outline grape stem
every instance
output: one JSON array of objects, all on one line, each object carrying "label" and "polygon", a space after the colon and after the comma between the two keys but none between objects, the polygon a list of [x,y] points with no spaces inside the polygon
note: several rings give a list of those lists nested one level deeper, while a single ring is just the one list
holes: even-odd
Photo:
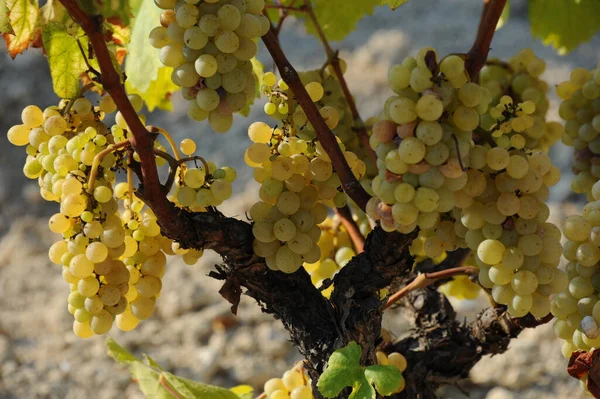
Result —
[{"label": "grape stem", "polygon": [[340,178],[344,190],[362,210],[365,210],[366,205],[370,197],[355,177],[344,156],[337,142],[336,138],[327,125],[306,90],[297,73],[281,49],[273,28],[272,27],[269,31],[262,39],[266,47],[274,61],[284,81],[290,88],[294,94],[298,103],[302,108],[306,114],[309,121],[315,130],[317,138],[327,153],[330,158],[334,168]]},{"label": "grape stem", "polygon": [[425,288],[434,283],[435,281],[448,278],[459,275],[474,275],[478,274],[479,270],[477,267],[469,266],[461,266],[463,267],[458,267],[431,273],[424,273],[420,274],[410,283],[389,297],[383,308],[384,310],[389,308],[403,297],[410,292],[421,288]]},{"label": "grape stem", "polygon": [[96,77],[98,79],[102,78],[101,77],[101,73],[94,68],[89,62],[88,57],[79,39],[77,37],[76,41],[89,72],[93,73]]},{"label": "grape stem", "polygon": [[477,127],[474,132],[476,135],[482,139],[492,147],[492,148],[497,147],[497,144],[494,138],[489,131],[487,131],[481,127]]},{"label": "grape stem", "polygon": [[310,1],[305,0],[304,5],[305,11],[309,17],[325,50],[327,57],[327,64],[331,65],[339,82],[353,117],[353,129],[359,137],[362,146],[366,151],[371,161],[376,165],[377,161],[377,157],[374,150],[370,147],[368,133],[364,123],[359,113],[353,97],[349,89],[341,68],[338,53],[332,49],[315,14]]},{"label": "grape stem", "polygon": [[94,157],[92,165],[88,182],[87,192],[91,194],[93,193],[96,179],[97,179],[98,169],[104,157],[110,153],[130,145],[129,141],[126,140],[119,143],[109,146],[104,150],[100,152]]},{"label": "grape stem", "polygon": [[209,169],[207,161],[201,156],[196,156],[179,159],[174,158],[171,154],[158,149],[154,149],[154,154],[166,160],[169,164],[170,169],[168,178],[163,187],[165,194],[170,191],[174,182],[179,167],[187,162],[198,160],[202,162],[204,167],[205,177],[206,179],[209,173]]},{"label": "grape stem", "polygon": [[180,160],[181,156],[175,142],[170,134],[165,130],[159,127],[149,125],[145,128],[151,132],[157,134],[162,134],[165,138],[170,146],[174,154],[176,160]]},{"label": "grape stem", "polygon": [[133,201],[134,186],[133,181],[133,169],[128,165],[132,163],[133,159],[133,152],[131,151],[128,156],[127,180],[128,188],[128,192],[129,204],[130,208]]},{"label": "grape stem", "polygon": [[507,0],[485,0],[480,21],[479,27],[475,41],[472,47],[469,51],[466,56],[465,68],[471,78],[472,81],[477,81],[479,72],[486,62],[493,36],[500,17],[506,4]]},{"label": "grape stem", "polygon": [[356,222],[353,218],[350,208],[346,204],[346,206],[340,208],[336,208],[335,212],[340,218],[342,223],[346,229],[354,245],[357,254],[364,252],[364,248],[365,238],[361,232]]}]

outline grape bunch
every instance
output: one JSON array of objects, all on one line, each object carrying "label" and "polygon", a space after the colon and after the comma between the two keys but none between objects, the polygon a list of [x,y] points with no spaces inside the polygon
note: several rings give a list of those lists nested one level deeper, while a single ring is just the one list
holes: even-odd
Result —
[{"label": "grape bunch", "polygon": [[422,230],[433,230],[440,223],[440,215],[451,211],[457,204],[476,195],[471,188],[484,178],[480,171],[467,170],[473,130],[478,127],[480,115],[487,111],[492,96],[488,90],[468,81],[463,60],[454,54],[444,58],[438,66],[435,51],[427,47],[419,52],[416,58],[408,57],[401,64],[393,66],[389,73],[389,84],[396,94],[387,100],[379,121],[374,125],[370,142],[378,157],[378,175],[372,180],[372,189],[374,196],[367,205],[367,212],[374,220],[379,220],[383,229],[389,231],[412,232],[417,226]]},{"label": "grape bunch", "polygon": [[253,102],[257,84],[251,60],[259,50],[255,41],[269,31],[270,21],[261,13],[265,5],[264,0],[229,0],[193,1],[155,0],[155,4],[163,10],[160,19],[161,25],[153,29],[149,36],[150,45],[160,50],[159,59],[166,66],[173,68],[171,78],[174,83],[182,88],[183,97],[188,101],[188,114],[193,119],[199,121],[208,119],[211,129],[222,134],[231,128],[234,113],[241,111]]},{"label": "grape bunch", "polygon": [[564,244],[564,256],[569,263],[565,266],[564,289],[552,299],[552,312],[556,319],[554,323],[554,330],[557,336],[564,340],[562,352],[565,357],[569,358],[572,352],[579,349],[586,351],[600,347],[600,306],[599,302],[600,286],[600,183],[596,182],[592,188],[593,200],[584,207],[581,215],[573,215],[566,218],[563,230],[564,234],[568,241]]},{"label": "grape bunch", "polygon": [[266,395],[266,399],[314,399],[311,386],[311,381],[302,367],[297,366],[292,369],[285,372],[281,378],[273,378],[268,380],[264,385],[264,394]]},{"label": "grape bunch", "polygon": [[600,68],[589,70],[582,68],[576,68],[571,73],[569,81],[563,82],[558,85],[556,90],[559,97],[563,100],[560,105],[559,110],[560,117],[565,120],[565,133],[562,138],[564,143],[574,148],[575,152],[573,163],[573,170],[576,175],[572,182],[571,187],[574,192],[586,194],[589,201],[593,201],[592,187],[600,177]]},{"label": "grape bunch", "polygon": [[[313,263],[304,263],[304,267],[311,276],[311,280],[316,287],[320,287],[326,279],[333,279],[336,273],[350,261],[356,254],[350,237],[345,228],[340,221],[328,217],[320,226],[322,231],[318,244],[321,254],[320,259]],[[325,297],[329,297],[333,289],[333,285],[330,285],[327,289],[320,291]]]},{"label": "grape bunch", "polygon": [[484,288],[491,289],[492,298],[498,303],[507,306],[509,314],[514,317],[521,317],[529,313],[538,318],[546,316],[550,311],[549,296],[562,290],[562,272],[557,268],[561,258],[560,229],[547,221],[550,211],[545,203],[549,194],[548,188],[556,184],[560,177],[560,170],[551,164],[549,156],[545,152],[475,146],[471,152],[471,166],[485,172],[472,193],[477,194],[468,201],[457,203],[457,208],[452,212],[455,218],[455,234],[474,252],[476,264],[479,268],[479,282]]},{"label": "grape bunch", "polygon": [[181,168],[178,176],[175,182],[175,188],[169,199],[181,207],[188,208],[195,212],[204,212],[209,207],[215,207],[221,205],[223,201],[231,197],[232,191],[232,184],[235,180],[237,176],[237,172],[232,167],[225,167],[219,168],[212,162],[207,162],[203,165],[192,168],[186,167]]},{"label": "grape bunch", "polygon": [[[246,151],[244,156],[247,164],[255,169],[254,179],[261,184],[259,194],[261,201],[252,206],[249,217],[254,221],[253,232],[255,237],[254,248],[258,255],[266,258],[267,264],[271,269],[292,273],[299,269],[304,262],[313,263],[321,258],[321,252],[317,244],[321,235],[319,226],[327,217],[327,206],[340,207],[346,205],[346,196],[340,188],[341,184],[338,176],[334,171],[329,158],[320,145],[305,141],[291,134],[287,127],[271,129],[266,123],[256,122],[248,128],[248,135],[253,143]],[[354,168],[356,175],[361,172]],[[349,152],[348,157],[355,155]]]},{"label": "grape bunch", "polygon": [[[511,146],[517,148],[536,148],[547,152],[551,145],[560,139],[564,130],[562,125],[556,122],[546,122],[546,116],[549,106],[549,101],[547,97],[549,86],[541,77],[546,67],[545,61],[535,56],[531,49],[521,49],[517,55],[509,59],[507,63],[494,58],[489,59],[487,63],[480,72],[480,84],[491,92],[493,98],[489,112],[481,116],[481,128],[487,131],[499,130],[497,141],[499,146],[508,147],[508,141],[512,141]],[[515,109],[507,109],[501,101],[507,97],[513,99],[515,104],[526,104],[522,107],[523,115],[514,118]],[[513,118],[506,118],[511,110]]]},{"label": "grape bunch", "polygon": [[[115,323],[120,330],[129,331],[153,313],[156,300],[160,293],[168,255],[182,255],[185,263],[194,265],[202,255],[202,249],[183,249],[176,243],[162,235],[156,217],[133,192],[133,171],[127,167],[128,155],[139,162],[136,152],[129,155],[129,129],[120,111],[115,114],[115,124],[109,128],[103,121],[105,114],[116,112],[116,106],[110,96],[104,96],[96,107],[88,99],[62,100],[59,105],[42,110],[35,106],[27,106],[22,113],[22,124],[11,127],[7,134],[9,141],[16,146],[26,146],[27,157],[23,171],[28,178],[38,179],[42,198],[60,203],[60,211],[49,218],[49,227],[52,232],[62,235],[62,239],[54,243],[48,251],[51,262],[62,266],[62,278],[71,285],[67,308],[74,317],[73,329],[77,336],[84,338],[108,332]],[[235,170],[226,167],[219,169],[212,163],[208,162],[205,170],[180,168],[178,185],[169,198],[181,206],[180,199],[186,197],[180,192],[201,179],[202,183],[196,188],[209,192],[202,195],[194,191],[194,206],[215,206],[232,193],[230,184],[235,178]],[[195,150],[195,143],[187,138],[181,145],[182,152],[190,156]],[[142,110],[142,99],[133,94],[129,99],[137,113]],[[128,182],[117,182],[117,172],[127,170]],[[156,140],[155,149],[165,151],[164,147]],[[158,166],[165,163],[164,158],[156,157]],[[167,139],[173,147],[172,139],[168,135]],[[139,114],[143,122],[146,116]]]},{"label": "grape bunch", "polygon": [[[70,284],[71,292],[68,297],[69,311],[75,318],[73,329],[78,336],[83,338],[108,332],[115,321],[122,330],[131,330],[142,319],[149,317],[153,310],[155,298],[159,293],[166,260],[157,237],[160,233],[155,217],[149,210],[141,214],[143,203],[131,195],[125,200],[127,209],[121,214],[117,202],[118,195],[125,196],[128,185],[124,183],[115,185],[116,195],[112,188],[116,181],[116,170],[125,167],[124,152],[116,150],[115,143],[124,139],[123,129],[116,124],[111,130],[102,122],[105,114],[116,111],[111,97],[104,97],[96,108],[85,98],[62,102],[58,107],[49,107],[43,111],[36,106],[27,106],[22,113],[23,124],[9,129],[8,138],[14,145],[27,146],[28,157],[23,171],[28,178],[38,179],[42,198],[60,203],[60,211],[49,219],[50,230],[64,237],[49,248],[49,256],[52,262],[62,266],[62,277]],[[141,98],[132,95],[131,100],[138,112],[141,108]],[[123,125],[124,121],[117,114],[117,123]]]}]

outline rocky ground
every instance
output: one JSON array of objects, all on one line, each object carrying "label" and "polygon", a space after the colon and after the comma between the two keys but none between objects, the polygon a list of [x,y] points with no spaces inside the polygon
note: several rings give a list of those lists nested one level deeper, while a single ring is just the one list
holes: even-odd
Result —
[{"label": "rocky ground", "polygon": [[[106,356],[102,336],[83,341],[76,338],[71,331],[71,317],[65,308],[68,289],[55,265],[48,261],[46,251],[55,238],[48,230],[45,218],[55,211],[53,205],[44,204],[37,193],[36,183],[26,181],[21,172],[24,152],[10,147],[3,133],[0,137],[0,281],[0,399],[67,398],[79,399],[140,398],[140,394],[125,370]],[[208,253],[198,265],[191,267],[176,259],[171,261],[155,316],[130,333],[111,332],[110,336],[136,353],[148,353],[168,370],[186,377],[227,386],[243,383],[259,386],[268,378],[279,375],[299,359],[280,323],[261,313],[257,305],[245,297],[236,318],[230,315],[229,306],[218,294],[219,283],[206,276],[211,267],[220,261],[216,255]],[[376,114],[389,92],[386,85],[387,68],[424,46],[434,45],[441,54],[465,51],[471,44],[478,21],[480,2],[465,0],[442,2],[431,0],[412,0],[394,13],[381,9],[360,23],[357,30],[341,43],[336,43],[349,65],[348,80],[364,116]],[[522,333],[505,355],[484,359],[473,369],[470,381],[442,392],[445,398],[463,398],[462,390],[470,393],[470,397],[494,399],[583,397],[577,382],[565,375],[566,362],[560,354],[560,343],[554,336],[550,325]],[[211,133],[205,126],[190,122],[180,106],[171,114],[155,113],[151,121],[168,129],[178,136],[191,135],[197,138],[201,153],[210,154],[212,160],[234,166],[240,171],[238,194],[224,209],[227,215],[242,215],[255,197],[255,186],[247,182],[251,172],[241,162],[241,154],[247,143],[244,130],[248,122],[241,117],[227,137]],[[0,57],[0,132],[18,122],[21,108],[32,103],[45,107],[55,102],[44,60],[34,51],[11,61],[2,47]],[[493,45],[493,56],[508,57],[519,47],[531,47],[548,62],[546,78],[552,85],[564,80],[573,66],[593,67],[598,61],[599,36],[562,58],[532,38],[528,31],[525,1],[513,1],[512,16],[507,26],[498,32]],[[283,45],[293,63],[302,69],[321,65],[324,57],[315,40],[306,38],[301,24],[290,21],[284,32]],[[476,301],[456,304],[465,317],[472,317],[483,303]],[[568,177],[566,173],[565,183],[553,192],[554,201],[562,201],[568,194]],[[553,159],[566,166],[570,151],[553,151]],[[403,327],[392,314],[386,318],[386,326],[397,332]],[[251,119],[263,118],[260,105],[254,108]],[[555,206],[557,221],[562,207]],[[551,116],[556,117],[556,101]]]}]

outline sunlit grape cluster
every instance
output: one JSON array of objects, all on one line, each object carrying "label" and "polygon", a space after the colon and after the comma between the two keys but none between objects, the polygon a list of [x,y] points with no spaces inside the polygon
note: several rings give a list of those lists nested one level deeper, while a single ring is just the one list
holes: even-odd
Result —
[{"label": "sunlit grape cluster", "polygon": [[600,183],[596,182],[592,189],[593,200],[584,207],[581,215],[573,215],[566,218],[563,230],[564,234],[568,241],[564,244],[564,256],[569,262],[566,267],[566,275],[562,276],[564,280],[564,290],[554,297],[552,301],[552,312],[556,319],[554,326],[555,333],[561,338],[565,340],[562,350],[563,355],[568,358],[573,351],[578,349],[587,351],[600,347],[600,305],[599,301],[600,283]]},{"label": "sunlit grape cluster", "polygon": [[311,381],[303,368],[297,366],[292,369],[285,372],[281,378],[273,378],[268,380],[264,385],[264,394],[266,395],[266,399],[314,399],[311,386]]},{"label": "sunlit grape cluster", "polygon": [[[254,179],[261,184],[259,194],[261,201],[250,208],[250,217],[254,221],[253,230],[255,238],[254,249],[258,255],[266,258],[267,264],[272,269],[292,273],[299,269],[303,262],[314,263],[320,259],[321,251],[317,243],[322,232],[318,225],[327,218],[327,206],[340,207],[346,205],[346,196],[340,189],[341,183],[333,168],[329,158],[318,143],[308,142],[290,134],[288,129],[272,128],[261,122],[254,122],[247,131],[252,143],[245,153],[245,162],[255,170]],[[357,160],[354,171],[360,173]],[[347,157],[356,156],[348,152]]]},{"label": "sunlit grape cluster", "polygon": [[377,152],[379,173],[372,182],[373,197],[367,206],[368,216],[380,221],[383,230],[409,233],[417,227],[423,230],[435,229],[440,221],[440,214],[450,212],[465,197],[474,197],[472,187],[483,177],[479,172],[467,171],[473,131],[478,127],[480,114],[486,113],[491,96],[488,90],[468,81],[463,60],[454,54],[443,59],[438,67],[434,49],[426,48],[419,52],[416,58],[408,57],[401,64],[393,66],[389,73],[390,86],[396,94],[387,100],[379,121],[373,128],[373,133],[370,139],[372,148]]},{"label": "sunlit grape cluster", "polygon": [[[327,218],[320,226],[322,231],[321,236],[318,242],[321,252],[320,258],[317,262],[311,263],[304,263],[304,267],[311,276],[311,280],[316,287],[320,287],[324,280],[333,278],[337,272],[349,262],[356,254],[349,234],[339,220],[335,220],[331,218]],[[333,289],[333,284],[326,289],[321,291],[324,296],[329,297]]]},{"label": "sunlit grape cluster", "polygon": [[476,255],[476,263],[479,268],[479,283],[490,291],[495,302],[507,306],[509,314],[514,317],[521,317],[529,313],[538,318],[546,316],[550,311],[549,296],[562,290],[561,270],[557,269],[561,258],[560,229],[547,221],[550,211],[545,203],[549,194],[549,188],[557,183],[560,177],[560,170],[551,164],[550,156],[541,151],[523,151],[515,149],[494,148],[475,146],[471,152],[471,169],[482,174],[472,199],[457,203],[457,209],[452,212],[456,220],[454,232]]},{"label": "sunlit grape cluster", "polygon": [[214,131],[224,133],[231,127],[233,114],[246,108],[254,100],[257,83],[251,60],[256,54],[258,49],[256,39],[267,33],[270,27],[270,21],[261,13],[265,4],[264,0],[227,0],[195,1],[155,0],[155,4],[163,10],[160,19],[160,25],[152,30],[149,37],[150,44],[160,50],[159,57],[163,65],[174,68],[171,77],[174,83],[182,88],[183,97],[188,101],[188,114],[193,119],[198,121],[207,120]]},{"label": "sunlit grape cluster", "polygon": [[[551,145],[560,139],[564,130],[560,123],[546,121],[546,116],[549,106],[549,101],[547,97],[549,86],[541,77],[546,68],[546,63],[535,55],[531,49],[521,49],[517,55],[509,59],[507,63],[491,57],[480,72],[480,84],[491,92],[493,98],[490,111],[481,117],[481,128],[487,131],[498,131],[498,146],[508,147],[538,149],[548,151]],[[507,98],[511,98],[511,104],[504,103]]]},{"label": "sunlit grape cluster", "polygon": [[[127,183],[116,184],[116,171],[126,167],[124,148],[112,147],[125,140],[127,126],[121,115],[117,114],[117,124],[110,129],[102,122],[104,115],[115,111],[115,105],[110,97],[103,97],[98,107],[85,98],[62,102],[58,107],[49,107],[43,111],[35,106],[27,106],[22,113],[23,124],[12,127],[8,133],[9,140],[16,145],[27,146],[28,157],[23,171],[28,178],[38,179],[42,198],[61,203],[60,211],[49,219],[50,230],[64,237],[50,247],[49,256],[52,262],[62,266],[62,277],[70,284],[71,292],[68,298],[68,309],[75,319],[73,327],[76,335],[83,338],[108,332],[115,321],[120,330],[132,330],[139,322],[152,314],[156,297],[160,292],[166,257],[161,250],[162,245],[171,245],[170,240],[160,237],[160,230],[155,217],[150,210],[143,210],[144,204],[133,195]],[[141,98],[131,95],[130,100],[137,111],[141,110]],[[123,200],[125,210],[119,210],[118,199]]]},{"label": "sunlit grape cluster", "polygon": [[576,175],[572,182],[571,187],[574,192],[587,194],[589,202],[593,199],[591,192],[593,184],[600,179],[600,68],[589,70],[582,68],[576,68],[571,72],[570,80],[559,84],[556,90],[559,97],[563,100],[559,106],[559,116],[566,121],[563,142],[575,149],[573,164],[573,170]]},{"label": "sunlit grape cluster", "polygon": [[176,179],[175,188],[169,199],[180,207],[184,207],[197,212],[204,212],[206,208],[219,206],[225,200],[231,197],[232,191],[232,184],[238,175],[234,168],[228,167],[217,168],[215,164],[207,161],[205,165],[196,165],[196,167],[189,167],[181,168],[180,173]]}]

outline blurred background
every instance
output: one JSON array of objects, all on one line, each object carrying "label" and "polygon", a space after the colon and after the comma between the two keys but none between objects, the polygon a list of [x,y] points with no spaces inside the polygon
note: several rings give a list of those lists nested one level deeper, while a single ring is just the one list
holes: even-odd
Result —
[{"label": "blurred background", "polygon": [[[40,197],[37,182],[27,180],[22,173],[25,152],[10,145],[3,132],[0,136],[0,291],[0,398],[78,398],[142,398],[126,370],[106,356],[103,336],[80,340],[72,333],[72,316],[67,312],[66,300],[69,290],[58,268],[47,259],[47,248],[57,239],[47,228],[47,218],[58,210],[57,205],[45,203]],[[184,377],[229,387],[243,382],[259,387],[269,378],[279,376],[300,358],[279,322],[261,313],[260,308],[248,298],[244,297],[236,318],[230,314],[229,305],[218,293],[220,283],[206,276],[212,266],[221,260],[213,253],[207,253],[197,265],[191,267],[176,259],[170,261],[155,315],[133,331],[125,334],[115,328],[108,334],[136,354],[147,353],[167,370]],[[364,119],[377,114],[391,92],[386,84],[388,68],[425,46],[435,47],[440,55],[468,51],[476,34],[482,1],[464,0],[411,0],[394,12],[382,7],[359,23],[356,30],[342,42],[334,44],[348,64],[346,77]],[[465,391],[473,398],[501,399],[522,398],[574,398],[584,397],[577,381],[566,375],[566,361],[560,354],[560,341],[556,339],[551,324],[524,333],[511,343],[511,349],[504,355],[484,359],[473,369],[470,380],[440,392],[444,398],[464,398]],[[179,140],[188,136],[197,141],[199,154],[220,165],[230,165],[238,170],[235,195],[221,210],[227,215],[241,217],[257,198],[257,189],[241,156],[249,143],[245,130],[252,120],[266,120],[260,100],[255,104],[248,119],[236,116],[233,128],[225,136],[211,132],[206,124],[189,120],[181,97],[177,93],[173,99],[175,111],[171,113],[155,112],[149,116],[149,122],[167,129]],[[19,122],[23,106],[34,104],[42,108],[56,103],[47,66],[41,52],[33,49],[11,61],[2,42],[0,49],[0,132]],[[571,69],[580,66],[592,69],[600,59],[600,35],[563,57],[531,36],[527,20],[526,0],[511,1],[511,15],[507,24],[495,34],[490,56],[508,58],[524,47],[529,47],[548,64],[544,77],[552,87],[568,78]],[[316,39],[306,36],[303,25],[291,18],[285,22],[281,38],[283,49],[299,70],[321,67],[326,58]],[[563,168],[563,180],[552,191],[554,223],[578,208],[569,192],[571,150],[559,144],[552,150],[552,159]],[[455,303],[462,317],[470,320],[485,303],[481,300]],[[387,315],[385,326],[397,335],[407,328],[393,313]],[[550,119],[558,121],[556,96],[552,93]],[[269,70],[272,66],[266,50],[262,49],[258,57]]]}]

